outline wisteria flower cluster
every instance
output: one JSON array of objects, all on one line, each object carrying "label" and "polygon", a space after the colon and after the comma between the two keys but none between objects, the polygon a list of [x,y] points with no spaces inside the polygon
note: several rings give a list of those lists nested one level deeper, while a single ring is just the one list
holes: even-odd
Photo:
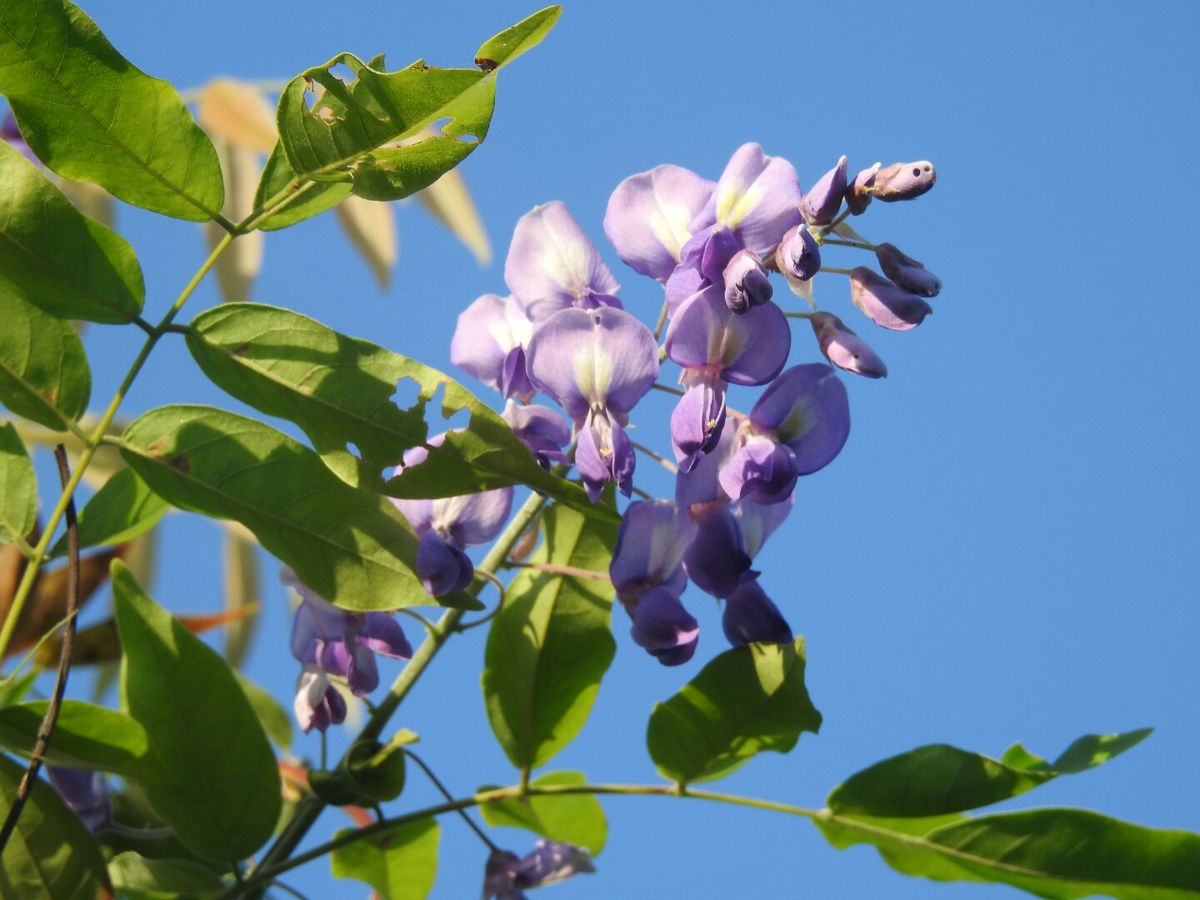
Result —
[{"label": "wisteria flower cluster", "polygon": [[[819,351],[833,367],[874,379],[886,376],[888,368],[870,346],[833,313],[816,308],[811,282],[822,269],[822,246],[832,244],[874,251],[883,275],[867,267],[823,270],[849,277],[851,301],[876,324],[895,331],[914,328],[932,311],[926,299],[940,292],[940,280],[892,244],[870,244],[845,222],[848,216],[862,214],[874,198],[886,202],[916,198],[933,186],[937,175],[929,162],[872,165],[850,180],[845,156],[805,193],[791,163],[750,142],[737,149],[716,183],[680,166],[666,165],[624,179],[610,197],[603,227],[620,258],[636,272],[659,282],[663,311],[655,332],[628,311],[617,296],[619,285],[597,248],[561,201],[538,206],[517,222],[505,267],[506,295],[484,294],[461,313],[451,345],[451,361],[505,396],[505,418],[543,465],[572,461],[593,503],[609,481],[631,496],[637,451],[626,430],[632,409],[653,386],[680,394],[670,419],[669,438],[678,473],[674,501],[635,500],[626,510],[610,575],[631,620],[633,639],[666,665],[685,663],[695,651],[700,627],[680,601],[688,580],[724,603],[723,628],[731,644],[791,641],[791,627],[760,585],[751,559],[789,511],[797,479],[829,465],[847,441],[850,423],[847,390],[829,364],[805,363],[786,368],[793,349],[788,317],[809,319]],[[788,314],[775,301],[771,275],[778,274],[812,309]],[[725,399],[730,385],[765,388],[747,415],[730,410]],[[661,359],[677,364],[679,389],[657,383]],[[564,411],[571,427],[549,407],[532,402],[540,392]],[[420,531],[425,520],[406,512]]]}]

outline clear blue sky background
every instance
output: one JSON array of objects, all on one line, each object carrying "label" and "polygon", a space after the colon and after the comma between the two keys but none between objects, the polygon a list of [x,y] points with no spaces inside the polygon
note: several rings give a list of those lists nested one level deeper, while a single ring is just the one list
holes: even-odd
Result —
[{"label": "clear blue sky background", "polygon": [[[492,236],[497,262],[483,270],[414,204],[399,207],[400,269],[383,297],[328,215],[267,238],[266,269],[253,299],[290,306],[444,369],[456,313],[482,292],[503,291],[502,261],[515,219],[535,204],[561,198],[599,244],[607,194],[626,175],[671,161],[716,178],[732,150],[749,139],[794,162],[806,187],[845,152],[854,171],[876,160],[933,159],[939,185],[916,204],[876,205],[855,224],[873,240],[892,240],[938,273],[946,285],[932,318],[910,334],[884,333],[857,314],[834,275],[819,296],[875,345],[892,372],[883,383],[848,377],[854,423],[848,447],[830,468],[801,482],[794,516],[760,557],[764,584],[809,644],[809,686],[826,724],[787,756],[758,757],[722,787],[814,806],[844,777],[877,759],[932,741],[999,755],[1013,740],[1051,756],[1080,734],[1156,725],[1158,733],[1132,753],[1094,772],[1049,784],[1019,804],[1088,806],[1147,825],[1200,829],[1198,539],[1197,304],[1194,280],[1199,7],[1189,2],[1128,3],[699,3],[571,2],[548,42],[504,73],[492,134],[462,168]],[[533,10],[537,0],[433,3],[93,0],[85,5],[117,47],[144,70],[188,88],[220,73],[249,79],[287,77],[340,51],[466,66],[481,40]],[[557,897],[992,897],[1009,889],[907,881],[864,848],[835,852],[806,821],[671,800],[609,799],[610,840],[594,875],[549,889]],[[619,650],[587,728],[551,765],[585,770],[593,780],[654,780],[643,742],[646,715],[722,648],[716,607],[696,592],[690,601],[705,630],[695,663],[664,670],[628,640],[625,615],[616,616]],[[425,756],[458,792],[514,777],[487,728],[479,686],[484,635],[474,631],[443,653],[395,722],[420,732]],[[218,529],[177,515],[168,521],[156,596],[177,611],[221,606]],[[163,309],[203,256],[197,227],[122,208],[119,225],[142,255],[152,312]],[[127,412],[182,399],[226,404],[175,343],[157,353],[128,400]],[[288,612],[269,559],[267,608],[250,673],[289,700],[297,669],[287,650]],[[437,898],[477,897],[486,852],[460,822],[445,818]],[[88,336],[101,401],[134,351],[136,333],[93,327]],[[605,249],[629,309],[654,317],[659,293]],[[332,880],[321,863],[288,880],[313,897],[364,897],[365,886]],[[665,402],[639,410],[643,438],[665,443]],[[806,327],[797,330],[793,361],[817,358]],[[406,805],[435,800],[415,772]],[[532,838],[506,831],[498,839],[523,853]],[[217,301],[211,283],[190,304],[193,313]],[[670,483],[655,472],[644,483],[665,494]],[[317,832],[349,824],[331,811]],[[298,754],[316,755],[316,737],[297,742]],[[826,261],[855,265],[849,250]]]}]

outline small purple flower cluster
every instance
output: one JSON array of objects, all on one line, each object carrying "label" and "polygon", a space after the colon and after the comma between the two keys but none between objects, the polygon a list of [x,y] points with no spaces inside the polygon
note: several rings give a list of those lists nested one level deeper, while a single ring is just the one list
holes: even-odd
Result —
[{"label": "small purple flower cluster", "polygon": [[[662,358],[679,365],[680,398],[670,418],[670,439],[678,470],[675,501],[634,501],[627,509],[609,574],[632,620],[633,639],[666,665],[685,663],[694,652],[700,628],[679,599],[689,580],[724,603],[723,627],[731,644],[791,641],[791,628],[760,586],[751,560],[787,514],[797,478],[821,470],[840,452],[850,432],[847,389],[829,365],[810,363],[785,369],[793,346],[787,317],[809,319],[820,352],[835,368],[876,379],[888,374],[880,357],[833,313],[815,309],[811,281],[822,268],[822,246],[830,243],[874,251],[884,276],[864,267],[826,270],[849,277],[851,300],[875,323],[891,330],[910,330],[932,311],[926,299],[940,292],[939,280],[892,244],[870,244],[845,223],[873,202],[913,199],[931,188],[937,176],[928,162],[873,165],[850,180],[845,156],[805,193],[790,162],[747,143],[735,152],[716,183],[678,166],[666,164],[623,180],[610,197],[603,228],[623,262],[662,285],[665,340],[623,309],[616,280],[587,235],[560,201],[537,207],[518,221],[503,272],[509,295],[484,295],[459,315],[450,358],[471,375],[500,391],[508,401],[503,415],[543,465],[572,460],[593,502],[610,481],[627,497],[633,490],[635,448],[626,431],[632,409],[656,382]],[[773,271],[811,305],[813,311],[786,313],[773,301]],[[765,387],[749,414],[738,414],[725,405],[730,385]],[[572,429],[550,409],[530,402],[541,391],[567,413]]]},{"label": "small purple flower cluster", "polygon": [[595,869],[590,854],[584,849],[571,844],[539,838],[531,852],[524,857],[518,857],[510,851],[495,850],[487,860],[482,900],[525,900],[524,890],[553,884],[580,873],[593,873]]}]

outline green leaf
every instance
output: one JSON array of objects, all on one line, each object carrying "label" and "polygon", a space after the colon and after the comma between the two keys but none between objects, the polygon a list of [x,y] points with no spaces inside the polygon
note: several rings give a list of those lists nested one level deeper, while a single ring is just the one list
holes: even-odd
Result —
[{"label": "green leaf", "polygon": [[[307,182],[287,203],[261,221],[258,227],[265,232],[285,228],[332,208],[352,193],[350,183],[326,182]],[[270,201],[280,195],[294,183],[300,184],[300,180],[291,166],[281,146],[277,144],[267,160],[255,195],[255,207],[263,210]]]},{"label": "green leaf", "polygon": [[[93,900],[107,882],[104,862],[96,840],[50,785],[39,779],[34,781],[33,788],[0,860],[0,896],[25,900]],[[6,757],[0,757],[0,818],[5,817],[12,805],[25,768]]]},{"label": "green leaf", "polygon": [[374,740],[360,740],[351,747],[347,754],[346,770],[359,792],[370,800],[367,805],[397,799],[403,791],[406,782],[407,768],[404,746],[411,741],[402,733],[385,744]]},{"label": "green leaf", "polygon": [[[125,468],[116,472],[86,504],[78,519],[80,548],[119,544],[129,541],[154,527],[169,509],[169,504],[151,490],[133,469]],[[64,556],[67,551],[65,534],[55,544],[51,551],[51,557]]]},{"label": "green leaf", "polygon": [[475,64],[481,68],[489,71],[512,61],[540,43],[554,26],[562,12],[562,6],[554,5],[542,9],[491,38],[482,45],[476,53]]},{"label": "green leaf", "polygon": [[[586,721],[603,676],[616,652],[609,624],[614,590],[609,582],[525,568],[506,589],[504,604],[489,629],[482,683],[488,717],[498,741],[513,764],[525,771],[540,767],[574,738]],[[560,506],[550,507],[543,516],[544,541],[531,560],[606,574],[616,539],[616,527]]]},{"label": "green leaf", "polygon": [[[530,796],[481,805],[483,819],[490,825],[522,828],[552,840],[569,843],[585,848],[593,855],[597,855],[603,850],[607,837],[607,822],[601,805],[595,795],[565,794],[557,796]],[[560,785],[580,785],[588,783],[583,772],[561,771],[544,774],[530,782],[533,787]]]},{"label": "green leaf", "polygon": [[290,717],[279,702],[266,690],[239,671],[235,670],[235,674],[251,705],[254,709],[267,735],[276,745],[285,750],[290,748],[293,738],[293,731]]},{"label": "green leaf", "polygon": [[261,544],[291,567],[303,582],[330,602],[355,610],[391,609],[406,605],[433,602],[413,572],[417,541],[408,523],[386,498],[350,487],[325,467],[315,453],[285,435],[255,420],[208,407],[179,405],[154,409],[133,422],[125,432],[122,451],[127,461],[156,492],[178,507],[215,517],[236,520],[253,532]]},{"label": "green leaf", "polygon": [[155,810],[193,851],[216,860],[236,860],[250,856],[272,835],[281,810],[281,783],[274,754],[254,709],[225,661],[144,593],[120,560],[113,560],[112,571],[114,609],[124,651],[120,685],[123,706],[145,727],[151,748],[173,779],[166,783],[144,784],[146,796]]},{"label": "green leaf", "polygon": [[25,539],[34,528],[37,516],[37,486],[36,475],[23,443],[12,423],[0,423],[0,542],[14,543]]},{"label": "green leaf", "polygon": [[1031,755],[1018,745],[1008,751],[1001,761],[943,744],[923,746],[880,762],[852,776],[829,795],[828,806],[836,812],[879,817],[929,817],[978,808],[1016,796],[1062,774],[1076,773],[1100,764],[1138,743],[1150,733],[1150,728],[1104,736],[1089,735],[1077,740],[1052,765]]},{"label": "green leaf", "polygon": [[[131,246],[115,232],[81,215],[61,191],[15,149],[0,141],[0,294],[27,302],[58,318],[82,319],[102,323],[126,323],[137,317],[143,307],[144,287],[140,268]],[[42,345],[37,352],[27,351],[43,378],[52,373],[51,363],[60,358],[70,363],[62,377],[80,378],[81,347],[65,341],[55,354],[46,348],[52,335],[24,337],[36,320],[17,311],[17,334],[3,339],[5,361],[19,358],[18,351],[36,340]],[[0,13],[0,41],[3,34],[3,16],[12,8],[7,6]],[[77,385],[70,396],[75,404],[82,389]],[[38,420],[49,427],[62,428],[57,423]],[[59,407],[58,397],[48,398],[52,406]],[[82,391],[82,403],[86,404],[87,392]],[[0,61],[0,78],[5,72]]]},{"label": "green leaf", "polygon": [[646,743],[659,771],[669,779],[683,783],[720,778],[732,772],[757,753],[767,750],[784,753],[790,751],[803,731],[818,732],[822,717],[812,704],[804,683],[805,651],[803,638],[797,638],[794,645],[756,644],[733,648],[712,659],[680,692],[666,702],[657,704],[650,717]]},{"label": "green leaf", "polygon": [[[39,673],[36,668],[31,668],[23,674],[18,675],[13,673],[0,680],[0,709],[19,703],[27,694],[33,685]],[[0,743],[3,743],[2,737]]]},{"label": "green leaf", "polygon": [[[145,729],[134,719],[120,712],[80,701],[68,699],[62,702],[51,743],[44,759],[51,765],[104,771],[143,783],[169,782],[170,777],[152,751]],[[22,755],[32,754],[37,735],[49,702],[41,700],[17,704],[0,709],[0,744]]]},{"label": "green leaf", "polygon": [[[380,487],[380,471],[399,464],[405,451],[427,440],[426,408],[443,385],[442,415],[448,419],[466,408],[471,418],[464,428],[451,431],[442,445],[431,450],[428,459],[388,482],[382,489],[394,496],[412,498],[448,497],[523,483],[582,510],[616,521],[613,510],[590,504],[581,488],[544,470],[503,419],[445,374],[369,342],[339,334],[316,321],[286,309],[243,303],[223,305],[198,315],[187,340],[193,356],[208,377],[228,393],[264,413],[293,421],[303,429],[328,466],[349,483]],[[415,405],[403,410],[392,401],[398,384],[409,378],[420,387]],[[346,448],[351,442],[358,450],[358,457]]]},{"label": "green leaf", "polygon": [[[66,431],[86,410],[91,388],[90,371],[81,341],[71,324],[40,310],[0,284],[0,319],[5,325],[0,331],[0,402],[17,414],[58,432]],[[0,273],[0,282],[7,277]]]},{"label": "green leaf", "polygon": [[[339,878],[353,878],[367,883],[378,891],[383,900],[421,900],[429,894],[436,877],[440,828],[433,819],[424,819],[397,826],[337,848],[331,854],[332,874]],[[351,834],[351,830],[339,830],[335,839]]]},{"label": "green leaf", "polygon": [[0,93],[5,95],[32,150],[55,172],[73,180],[98,183],[121,200],[170,216],[198,221],[215,218],[223,203],[223,183],[215,151],[169,83],[146,75],[122,57],[81,9],[63,0],[6,0],[0,13]]},{"label": "green leaf", "polygon": [[172,898],[195,898],[215,895],[225,889],[226,885],[215,873],[194,861],[175,859],[150,859],[131,851],[121,853],[111,859],[108,865],[108,873],[114,887],[122,897],[131,900],[168,900]]},{"label": "green leaf", "polygon": [[1099,894],[1127,900],[1180,900],[1200,897],[1200,835],[1182,831],[1149,829],[1087,811],[1071,809],[1040,809],[952,821],[920,819],[892,820],[824,813],[814,821],[830,842],[841,849],[860,842],[875,845],[889,865],[906,874],[943,881],[982,881],[1006,883],[1045,898],[1081,898]]}]

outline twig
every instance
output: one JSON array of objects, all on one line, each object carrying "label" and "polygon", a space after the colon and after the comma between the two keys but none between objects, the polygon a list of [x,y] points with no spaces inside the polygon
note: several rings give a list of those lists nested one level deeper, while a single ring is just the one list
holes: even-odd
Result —
[{"label": "twig", "polygon": [[[402,751],[417,764],[447,801],[453,802],[455,798],[448,790],[427,764],[416,754],[407,748]],[[501,850],[467,813],[464,809],[459,808],[457,812],[471,829],[493,852],[501,852]]]},{"label": "twig", "polygon": [[[51,740],[63,699],[74,650],[80,579],[79,544],[75,505],[73,498],[68,500],[65,510],[68,553],[67,605],[63,639],[55,685],[50,702],[38,730],[31,758],[17,789],[12,805],[0,831],[0,853],[2,853],[16,826],[24,806],[31,792]],[[63,489],[67,488],[71,478],[65,447],[61,443],[55,447],[55,456]]]},{"label": "twig", "polygon": [[597,580],[609,581],[610,577],[608,573],[571,566],[548,563],[526,562],[509,562],[504,565],[508,568],[525,568],[543,571],[550,573]]}]

